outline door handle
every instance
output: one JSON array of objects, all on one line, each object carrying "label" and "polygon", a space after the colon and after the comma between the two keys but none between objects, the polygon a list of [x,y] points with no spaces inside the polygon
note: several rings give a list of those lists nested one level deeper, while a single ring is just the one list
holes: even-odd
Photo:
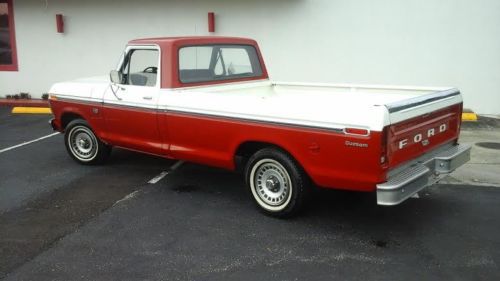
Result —
[{"label": "door handle", "polygon": [[152,100],[152,96],[143,96],[143,99],[146,100]]}]

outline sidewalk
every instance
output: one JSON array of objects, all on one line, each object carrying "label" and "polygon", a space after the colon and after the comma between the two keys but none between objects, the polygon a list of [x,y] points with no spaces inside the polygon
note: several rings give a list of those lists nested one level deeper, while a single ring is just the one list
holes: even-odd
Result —
[{"label": "sidewalk", "polygon": [[[466,164],[455,171],[439,182],[441,183],[456,184],[467,184],[476,185],[495,186],[500,187],[500,119],[484,117],[480,117],[478,122],[470,122],[463,123],[462,129],[459,141],[461,143],[467,143],[472,145],[471,160]],[[498,149],[484,148],[476,144],[485,142],[496,143]]]}]

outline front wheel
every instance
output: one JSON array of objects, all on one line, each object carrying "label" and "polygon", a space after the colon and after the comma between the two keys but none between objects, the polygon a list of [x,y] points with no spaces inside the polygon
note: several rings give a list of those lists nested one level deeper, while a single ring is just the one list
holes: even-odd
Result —
[{"label": "front wheel", "polygon": [[65,145],[68,152],[73,159],[82,164],[92,165],[104,162],[108,157],[111,151],[111,147],[102,142],[95,134],[87,122],[81,119],[77,119],[70,122],[65,129]]},{"label": "front wheel", "polygon": [[303,170],[296,162],[293,158],[286,153],[276,148],[265,148],[255,153],[249,160],[246,167],[246,181],[255,202],[261,211],[269,215],[277,217],[290,217],[296,214],[302,207],[308,197],[310,191],[309,184],[309,179]]}]

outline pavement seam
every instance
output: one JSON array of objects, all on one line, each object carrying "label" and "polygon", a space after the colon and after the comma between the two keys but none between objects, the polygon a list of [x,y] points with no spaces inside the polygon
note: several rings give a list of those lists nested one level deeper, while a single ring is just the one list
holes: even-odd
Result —
[{"label": "pavement seam", "polygon": [[184,164],[184,161],[180,160],[179,160],[172,165],[165,171],[163,171],[159,174],[147,182],[150,184],[155,184],[162,180],[162,179],[170,173],[174,171],[182,165]]},{"label": "pavement seam", "polygon": [[139,196],[139,194],[141,190],[142,189],[137,189],[139,190],[134,191],[131,193],[125,196],[121,199],[117,200],[111,207],[112,207],[130,199],[137,197],[138,194]]}]

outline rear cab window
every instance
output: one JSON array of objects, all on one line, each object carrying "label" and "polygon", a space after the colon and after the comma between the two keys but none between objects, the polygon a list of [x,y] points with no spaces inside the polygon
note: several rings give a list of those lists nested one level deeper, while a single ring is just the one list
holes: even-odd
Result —
[{"label": "rear cab window", "polygon": [[178,57],[179,65],[179,80],[183,83],[190,83],[218,81],[247,78],[252,78],[261,77],[263,73],[257,52],[254,46],[246,45],[215,44],[211,45],[185,46],[179,49]]}]

